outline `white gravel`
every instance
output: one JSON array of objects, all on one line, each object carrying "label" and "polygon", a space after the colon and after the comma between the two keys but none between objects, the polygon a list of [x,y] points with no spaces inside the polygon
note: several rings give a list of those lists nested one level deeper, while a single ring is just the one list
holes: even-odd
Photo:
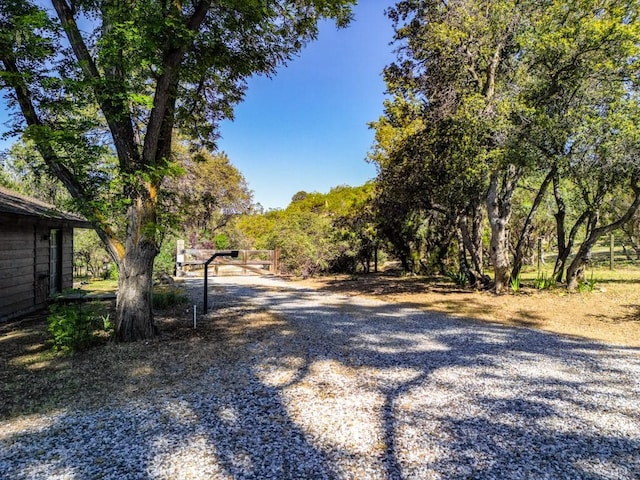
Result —
[{"label": "white gravel", "polygon": [[210,302],[214,310],[205,321],[220,321],[228,311],[270,310],[278,317],[237,347],[241,353],[233,366],[213,362],[198,381],[121,404],[107,401],[99,410],[68,409],[53,413],[0,422],[0,479],[12,479],[561,479],[640,479],[640,350],[575,340],[552,334],[454,319],[387,303],[297,289],[282,281],[249,277],[219,278],[212,282]]}]

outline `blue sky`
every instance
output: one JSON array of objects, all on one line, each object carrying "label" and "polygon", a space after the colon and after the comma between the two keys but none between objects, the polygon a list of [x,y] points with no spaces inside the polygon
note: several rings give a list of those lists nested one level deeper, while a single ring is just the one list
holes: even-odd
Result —
[{"label": "blue sky", "polygon": [[[236,107],[234,121],[225,121],[221,126],[218,148],[227,153],[231,161],[244,175],[254,193],[254,201],[262,204],[265,209],[286,207],[295,193],[302,190],[324,192],[337,185],[360,185],[376,176],[375,167],[364,160],[372,144],[374,134],[366,125],[381,115],[385,86],[381,74],[383,68],[393,60],[391,41],[393,32],[390,20],[383,14],[394,0],[361,0],[354,10],[355,18],[349,28],[338,30],[333,22],[322,23],[317,40],[309,44],[296,58],[281,68],[273,78],[257,77],[251,78],[244,102]],[[0,132],[6,117],[5,106],[0,104]],[[6,148],[10,143],[0,140],[0,149]]]},{"label": "blue sky", "polygon": [[385,85],[382,78],[382,69],[393,60],[391,41],[393,32],[390,20],[384,14],[384,10],[395,2],[389,0],[361,0],[355,11],[355,19],[347,29],[337,30],[332,21],[322,24],[318,40],[309,45],[273,78],[258,77],[251,79],[245,101],[236,108],[234,122],[223,122],[218,146],[228,154],[232,162],[244,175],[254,193],[254,200],[266,208],[284,208],[295,193],[302,190],[324,192],[337,185],[359,186],[376,175],[376,167],[364,161],[375,136],[366,123],[376,120],[382,113]]}]

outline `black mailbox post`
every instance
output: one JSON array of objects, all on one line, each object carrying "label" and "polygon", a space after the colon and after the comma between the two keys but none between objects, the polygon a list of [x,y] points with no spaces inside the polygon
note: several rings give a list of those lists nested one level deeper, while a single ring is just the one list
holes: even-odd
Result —
[{"label": "black mailbox post", "polygon": [[234,250],[232,251],[223,251],[217,252],[208,259],[204,264],[205,269],[204,274],[204,310],[204,314],[208,314],[208,266],[214,259],[218,257],[227,256],[232,258],[236,258],[240,255],[238,250]]}]

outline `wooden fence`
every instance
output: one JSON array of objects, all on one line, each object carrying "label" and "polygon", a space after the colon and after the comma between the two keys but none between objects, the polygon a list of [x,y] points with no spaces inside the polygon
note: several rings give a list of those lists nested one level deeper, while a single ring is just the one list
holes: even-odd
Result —
[{"label": "wooden fence", "polygon": [[[209,265],[213,267],[215,275],[224,274],[233,274],[240,275],[254,274],[265,275],[270,274],[274,275],[279,273],[279,250],[240,250],[236,259],[228,256],[219,256]],[[177,277],[192,276],[202,276],[204,272],[204,263],[211,258],[214,254],[224,252],[219,250],[194,248],[185,248],[185,240],[178,240],[176,256],[176,273]]]}]

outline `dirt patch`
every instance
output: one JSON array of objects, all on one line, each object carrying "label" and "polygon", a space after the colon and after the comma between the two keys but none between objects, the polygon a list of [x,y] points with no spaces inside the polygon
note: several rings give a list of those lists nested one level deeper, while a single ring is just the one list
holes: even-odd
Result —
[{"label": "dirt patch", "polygon": [[210,320],[199,323],[197,329],[193,330],[191,310],[184,305],[157,312],[156,319],[161,334],[153,340],[120,344],[104,339],[86,350],[67,355],[53,352],[51,336],[47,331],[46,314],[35,315],[17,322],[0,325],[0,419],[70,408],[91,408],[109,403],[127,402],[153,391],[170,390],[180,385],[189,385],[189,379],[197,380],[216,359],[221,365],[238,360],[237,340],[251,341],[250,335],[234,335],[240,316],[245,325],[252,325],[252,333],[259,332],[274,320],[266,313],[221,310]]},{"label": "dirt patch", "polygon": [[426,310],[441,312],[453,316],[508,325],[513,325],[539,329],[562,334],[632,347],[640,347],[640,292],[637,281],[601,281],[594,291],[581,293],[569,293],[562,289],[540,290],[524,287],[516,294],[497,295],[484,291],[474,291],[460,288],[442,278],[401,277],[371,274],[357,277],[341,276],[323,277],[296,281],[296,283],[312,288],[354,296],[360,295],[394,302]]}]

